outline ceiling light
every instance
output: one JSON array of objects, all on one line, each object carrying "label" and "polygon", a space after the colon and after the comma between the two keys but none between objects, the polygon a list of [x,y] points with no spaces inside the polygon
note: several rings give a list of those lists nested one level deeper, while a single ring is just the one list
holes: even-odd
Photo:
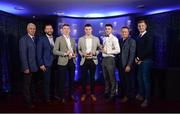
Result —
[{"label": "ceiling light", "polygon": [[64,12],[55,12],[56,15],[64,15]]},{"label": "ceiling light", "polygon": [[143,4],[139,5],[138,4],[137,8],[141,9],[145,8],[145,5]]},{"label": "ceiling light", "polygon": [[24,8],[20,6],[15,6],[14,9],[19,10],[24,10]]}]

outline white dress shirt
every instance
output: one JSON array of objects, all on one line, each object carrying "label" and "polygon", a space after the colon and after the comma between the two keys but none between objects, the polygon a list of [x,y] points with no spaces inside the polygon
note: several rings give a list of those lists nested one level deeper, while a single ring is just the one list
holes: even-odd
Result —
[{"label": "white dress shirt", "polygon": [[67,45],[67,46],[69,50],[69,51],[73,52],[73,50],[71,44],[70,37],[65,35],[63,35],[65,38]]},{"label": "white dress shirt", "polygon": [[54,47],[54,42],[53,37],[46,34],[46,35],[48,38],[50,45]]},{"label": "white dress shirt", "polygon": [[105,57],[114,57],[114,54],[116,54],[120,53],[120,49],[119,42],[117,37],[111,34],[110,33],[109,37],[104,37],[103,39],[103,43],[104,49],[105,49],[107,53],[103,53],[102,56]]},{"label": "white dress shirt", "polygon": [[86,36],[86,53],[87,53],[91,52],[92,48],[92,36]]},{"label": "white dress shirt", "polygon": [[142,32],[144,33],[140,33],[140,37],[142,37],[147,31]]}]

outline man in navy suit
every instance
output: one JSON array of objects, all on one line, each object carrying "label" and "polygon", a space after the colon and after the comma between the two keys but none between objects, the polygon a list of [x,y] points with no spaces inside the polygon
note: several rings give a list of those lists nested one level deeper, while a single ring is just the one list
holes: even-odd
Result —
[{"label": "man in navy suit", "polygon": [[35,75],[38,70],[38,68],[36,58],[36,40],[35,36],[36,28],[35,24],[31,23],[30,22],[27,26],[27,34],[20,39],[19,44],[20,62],[21,60],[22,71],[24,75],[23,78],[24,78],[23,83],[23,94],[28,107],[31,108],[35,106],[32,103],[34,97],[35,99],[35,85],[36,77]]},{"label": "man in navy suit", "polygon": [[126,102],[130,96],[132,91],[131,89],[132,87],[133,82],[132,77],[131,71],[132,71],[134,61],[135,57],[136,48],[136,44],[135,40],[129,37],[129,28],[127,27],[122,27],[121,30],[121,34],[122,38],[121,38],[119,43],[121,48],[121,52],[118,56],[119,60],[119,67],[120,81],[120,85],[121,93],[122,97],[121,102]]},{"label": "man in navy suit", "polygon": [[37,43],[37,52],[38,64],[40,68],[41,71],[43,71],[43,87],[44,99],[46,103],[50,103],[50,83],[52,71],[52,67],[54,58],[55,58],[52,51],[53,51],[54,43],[53,33],[53,29],[52,25],[48,24],[49,25],[45,25],[45,27],[44,32],[47,34],[40,38],[39,39]]}]

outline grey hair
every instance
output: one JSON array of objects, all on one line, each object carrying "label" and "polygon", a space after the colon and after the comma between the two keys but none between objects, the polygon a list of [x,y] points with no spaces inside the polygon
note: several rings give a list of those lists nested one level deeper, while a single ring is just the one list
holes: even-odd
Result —
[{"label": "grey hair", "polygon": [[37,26],[33,23],[28,23],[27,28],[27,29],[31,27],[35,27]]}]

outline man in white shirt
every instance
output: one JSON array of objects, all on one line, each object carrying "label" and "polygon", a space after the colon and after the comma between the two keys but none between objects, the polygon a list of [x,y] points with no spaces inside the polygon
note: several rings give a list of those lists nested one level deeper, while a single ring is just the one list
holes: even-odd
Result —
[{"label": "man in white shirt", "polygon": [[57,38],[56,37],[55,47],[54,45],[53,53],[58,56],[58,64],[57,68],[58,72],[57,76],[59,79],[58,78],[59,84],[59,92],[58,92],[61,98],[62,98],[62,102],[65,103],[64,90],[65,83],[67,74],[68,72],[69,80],[69,98],[72,100],[76,101],[76,99],[74,95],[74,80],[75,72],[76,56],[76,52],[75,41],[74,39],[70,37],[70,25],[68,24],[64,24],[62,28],[63,35]]},{"label": "man in white shirt", "polygon": [[117,37],[112,34],[113,26],[110,24],[106,24],[105,27],[106,36],[103,39],[102,56],[103,56],[102,65],[102,69],[105,82],[105,98],[109,100],[107,101],[113,101],[115,97],[115,80],[116,82],[115,75],[115,58],[114,60],[115,54],[121,53],[120,52],[120,48],[119,43]]},{"label": "man in white shirt", "polygon": [[83,94],[81,98],[81,101],[84,101],[86,98],[86,89],[87,75],[89,70],[90,76],[90,98],[94,101],[96,101],[96,96],[95,98],[94,91],[95,81],[94,77],[96,69],[96,64],[97,66],[98,62],[97,56],[99,52],[98,49],[100,45],[99,39],[97,37],[92,35],[92,26],[90,24],[86,24],[84,28],[85,34],[85,35],[80,38],[78,44],[78,50],[81,57],[81,61],[80,63],[82,74],[82,84]]}]

